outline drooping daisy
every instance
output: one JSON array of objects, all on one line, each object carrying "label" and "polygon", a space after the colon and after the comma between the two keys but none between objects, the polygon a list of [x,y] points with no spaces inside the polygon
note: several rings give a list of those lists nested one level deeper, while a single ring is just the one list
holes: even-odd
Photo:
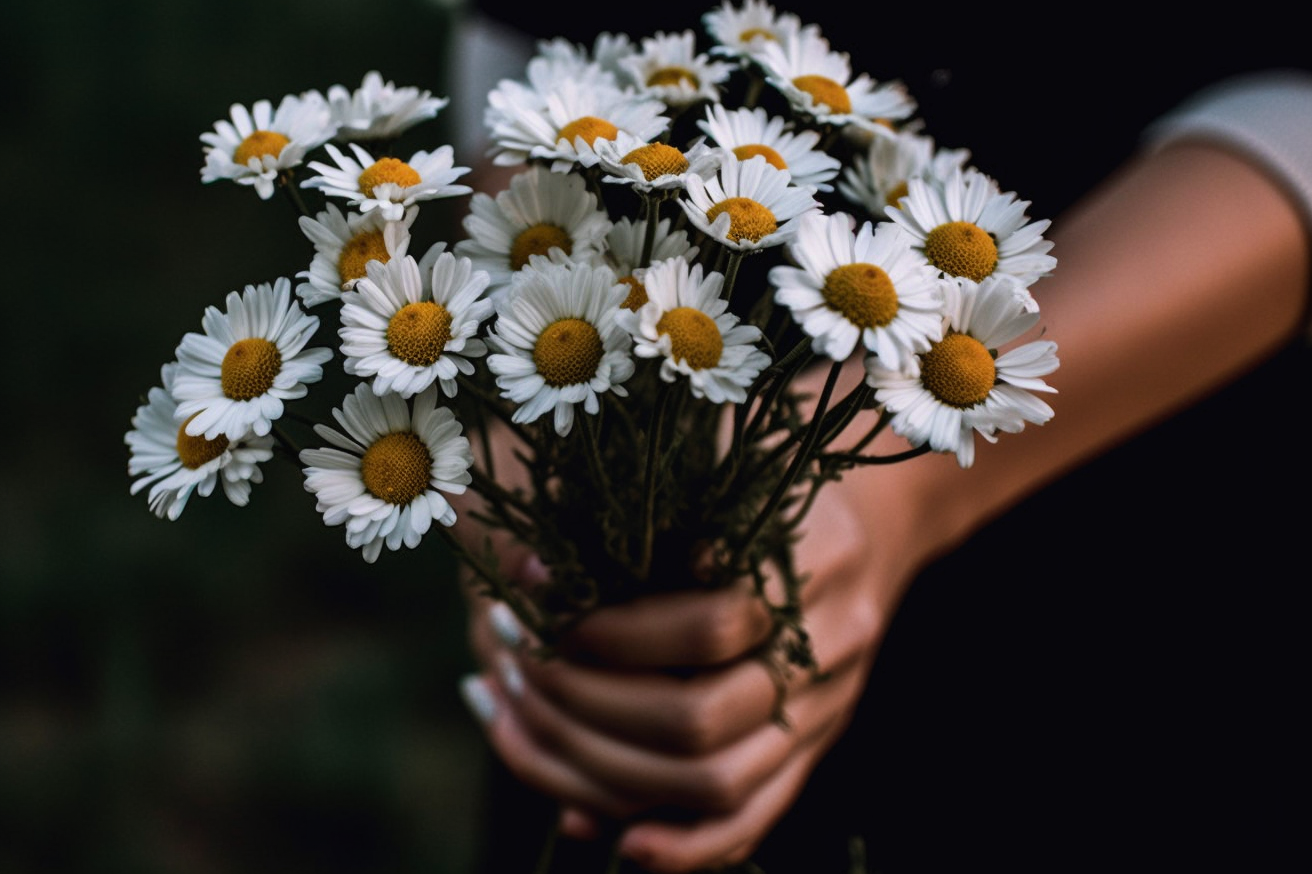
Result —
[{"label": "drooping daisy", "polygon": [[678,201],[695,227],[734,251],[744,252],[759,250],[788,242],[795,233],[796,219],[803,214],[821,207],[810,189],[792,185],[790,174],[773,166],[761,155],[745,161],[726,156],[716,176],[703,181],[698,176],[688,176],[686,182],[686,197]]},{"label": "drooping daisy", "polygon": [[436,406],[437,390],[434,385],[416,395],[410,405],[394,392],[378,397],[363,382],[332,412],[344,433],[323,424],[314,426],[317,434],[333,446],[301,451],[306,490],[315,495],[326,526],[345,525],[347,546],[361,551],[366,562],[374,563],[385,544],[390,551],[416,547],[435,521],[450,528],[457,516],[444,494],[462,494],[472,478],[469,469],[473,460],[468,439],[450,409]]},{"label": "drooping daisy", "polygon": [[681,190],[686,187],[686,179],[689,174],[695,174],[704,179],[713,174],[721,162],[721,156],[700,138],[684,150],[660,141],[652,142],[644,141],[621,131],[614,140],[598,140],[595,149],[598,164],[605,174],[604,181],[628,185],[641,192]]},{"label": "drooping daisy", "polygon": [[759,43],[766,40],[781,42],[801,28],[800,20],[795,14],[777,11],[773,6],[763,0],[745,0],[740,6],[735,6],[728,0],[723,0],[720,6],[703,14],[702,21],[707,32],[716,44],[710,50],[710,54],[737,58],[741,60],[748,59]]},{"label": "drooping daisy", "polygon": [[838,159],[818,147],[820,134],[811,130],[793,131],[788,121],[781,116],[772,116],[762,107],[729,109],[721,105],[707,107],[705,118],[698,121],[698,126],[715,145],[743,161],[760,154],[773,166],[791,173],[793,184],[827,192],[833,190],[829,181],[837,175],[842,165]]},{"label": "drooping daisy", "polygon": [[366,265],[372,260],[385,261],[406,255],[410,240],[410,229],[418,213],[418,206],[409,207],[400,221],[387,221],[379,210],[363,214],[352,211],[344,215],[336,205],[330,203],[314,217],[302,216],[299,220],[300,229],[314,245],[315,253],[308,270],[298,273],[297,278],[307,280],[296,285],[296,293],[306,307],[311,307],[329,301],[338,300],[344,290],[350,290],[358,280],[364,277]]},{"label": "drooping daisy", "polygon": [[505,80],[490,92],[484,118],[492,144],[489,154],[494,164],[508,167],[534,159],[550,161],[553,172],[566,173],[577,165],[590,166],[595,164],[594,146],[597,140],[614,139],[621,130],[645,141],[655,140],[670,124],[664,114],[665,104],[658,100],[595,82],[564,79],[548,92],[540,93],[512,80]]},{"label": "drooping daisy", "polygon": [[864,223],[854,231],[853,219],[844,213],[813,214],[800,218],[797,236],[788,247],[788,254],[797,266],[779,265],[770,269],[769,280],[775,288],[775,302],[790,308],[795,321],[811,338],[814,352],[844,361],[860,343],[887,366],[896,369],[910,367],[914,354],[923,352],[942,336],[943,288],[946,282],[912,245],[912,238],[892,222]]},{"label": "drooping daisy", "polygon": [[538,41],[536,54],[526,63],[526,78],[530,88],[543,95],[550,93],[561,81],[570,80],[588,82],[618,89],[621,72],[620,60],[632,54],[636,49],[627,35],[604,32],[597,35],[591,48],[571,42],[562,37]]},{"label": "drooping daisy", "polygon": [[969,149],[939,149],[932,137],[913,130],[903,130],[886,137],[873,138],[864,153],[854,156],[852,165],[844,170],[842,177],[837,183],[839,192],[853,204],[864,207],[876,221],[884,220],[886,207],[895,205],[908,193],[908,180],[916,177],[947,178],[955,168],[963,168],[970,157]]},{"label": "drooping daisy", "polygon": [[455,253],[471,259],[475,267],[489,273],[491,292],[495,300],[509,283],[512,276],[527,265],[531,255],[549,256],[554,249],[564,259],[582,261],[595,259],[603,248],[612,223],[606,211],[587,189],[585,180],[577,174],[556,174],[536,164],[512,178],[507,188],[493,197],[481,192],[474,195],[463,224],[468,237],[456,243]]},{"label": "drooping daisy", "polygon": [[178,404],[178,415],[189,418],[185,433],[213,440],[222,434],[230,440],[244,439],[251,430],[257,437],[270,433],[273,421],[282,416],[284,401],[305,396],[308,385],[322,379],[322,364],[332,357],[330,348],[304,348],[319,326],[319,318],[305,314],[292,295],[290,280],[281,276],[272,284],[247,285],[243,293],[229,292],[224,313],[214,306],[207,307],[202,322],[204,333],[186,333],[175,352],[180,366],[171,391]]},{"label": "drooping daisy", "polygon": [[1042,236],[1051,221],[1029,221],[1025,213],[1031,202],[1018,200],[1014,192],[1002,193],[994,179],[973,168],[954,168],[946,179],[916,178],[908,180],[908,194],[886,210],[887,216],[910,232],[928,259],[946,275],[968,278],[978,282],[993,274],[1009,275],[1028,285],[1051,272],[1057,260],[1048,254],[1053,244]]},{"label": "drooping daisy", "polygon": [[772,359],[755,345],[762,335],[754,325],[740,324],[738,316],[728,310],[728,301],[721,297],[724,275],[713,271],[703,275],[702,266],[678,257],[654,263],[642,277],[649,301],[635,311],[623,310],[618,322],[635,338],[634,355],[646,358],[661,358],[660,377],[668,383],[686,375],[692,394],[716,404],[745,402],[747,388]]},{"label": "drooping daisy", "polygon": [[755,44],[753,59],[760,65],[768,82],[785,98],[793,109],[820,124],[841,128],[854,125],[873,134],[887,134],[890,130],[887,124],[911,118],[917,105],[900,82],[877,82],[865,73],[853,76],[848,54],[831,50],[829,41],[814,28],[803,28],[788,35],[782,42],[760,41]]},{"label": "drooping daisy", "polygon": [[336,139],[344,141],[382,140],[395,138],[421,122],[434,118],[449,102],[449,98],[432,97],[431,92],[414,87],[397,87],[393,81],[384,81],[379,71],[371,70],[365,74],[360,87],[352,90],[340,85],[333,85],[328,89],[327,96],[333,119],[337,126]]},{"label": "drooping daisy", "polygon": [[207,183],[228,178],[240,184],[253,186],[261,199],[271,198],[278,176],[300,165],[308,152],[329,140],[335,131],[327,101],[318,91],[310,91],[300,95],[285,95],[275,110],[269,100],[257,100],[249,110],[242,104],[233,104],[230,108],[230,119],[216,122],[213,131],[201,134],[205,158],[201,173],[202,182]]},{"label": "drooping daisy", "polygon": [[457,395],[456,375],[474,373],[472,359],[486,354],[485,343],[476,337],[481,322],[492,314],[492,302],[482,297],[489,280],[485,271],[474,270],[471,261],[446,252],[437,257],[428,276],[423,276],[415,259],[408,255],[385,262],[372,261],[368,266],[368,275],[342,296],[340,337],[345,373],[372,379],[374,392],[379,395],[394,392],[407,399],[438,381],[447,398]]},{"label": "drooping daisy", "polygon": [[507,296],[497,304],[497,313],[488,342],[493,352],[486,359],[502,395],[518,405],[511,418],[518,423],[530,423],[551,412],[556,433],[563,437],[572,430],[576,405],[583,404],[584,412],[593,416],[600,411],[600,394],[609,391],[624,397],[628,394],[623,384],[634,372],[630,336],[615,320],[629,287],[618,281],[609,266],[574,263],[554,263],[538,257],[530,268],[515,275]]},{"label": "drooping daisy", "polygon": [[706,54],[697,52],[693,30],[685,30],[678,33],[660,32],[642,39],[639,51],[622,59],[620,63],[630,81],[639,91],[661,100],[669,107],[681,109],[701,101],[719,103],[720,87],[729,77],[735,68],[730,64],[712,59]]},{"label": "drooping daisy", "polygon": [[636,310],[648,301],[642,277],[649,264],[678,257],[691,261],[696,258],[700,248],[690,243],[685,230],[672,230],[671,219],[660,219],[651,230],[650,255],[644,258],[644,252],[648,245],[649,222],[644,219],[633,220],[623,215],[615,223],[607,238],[607,246],[603,261],[612,268],[619,280],[629,286],[629,292],[621,305],[625,309]]},{"label": "drooping daisy", "polygon": [[176,361],[162,366],[162,386],[150,388],[147,404],[138,407],[131,421],[134,428],[125,435],[125,442],[130,448],[129,472],[131,476],[143,475],[131,484],[130,493],[135,495],[149,486],[148,505],[159,518],[178,519],[193,492],[205,498],[212,493],[216,484],[221,483],[225,494],[234,505],[244,506],[248,503],[252,484],[262,482],[262,472],[257,465],[272,458],[273,437],[249,435],[236,441],[220,435],[212,439],[189,435],[185,429],[187,417],[177,415],[177,405],[171,393],[173,380],[178,368]]},{"label": "drooping daisy", "polygon": [[377,209],[387,221],[401,221],[406,208],[418,202],[464,195],[473,191],[468,185],[451,184],[471,168],[453,166],[453,148],[446,144],[431,152],[419,150],[407,162],[393,157],[384,157],[376,160],[359,144],[352,142],[347,144],[355,157],[348,156],[328,142],[324,147],[337,166],[332,166],[319,162],[310,162],[308,166],[320,174],[304,181],[301,187],[321,189],[325,195],[344,198],[364,214]]},{"label": "drooping daisy", "polygon": [[866,359],[867,383],[876,389],[875,399],[893,413],[892,428],[916,447],[927,443],[936,452],[955,452],[961,468],[971,467],[974,456],[974,432],[995,443],[997,431],[1020,432],[1027,422],[1042,425],[1052,417],[1054,411],[1030,392],[1056,392],[1040,378],[1058,369],[1055,342],[1035,340],[998,355],[999,348],[1034,326],[1039,318],[1038,308],[1029,292],[1012,277],[995,274],[978,283],[962,278],[947,285],[944,335],[906,371],[888,368],[874,355]]}]

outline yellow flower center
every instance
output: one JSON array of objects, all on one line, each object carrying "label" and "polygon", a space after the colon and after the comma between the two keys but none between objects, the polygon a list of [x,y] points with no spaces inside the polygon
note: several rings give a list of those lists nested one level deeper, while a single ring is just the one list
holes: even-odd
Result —
[{"label": "yellow flower center", "polygon": [[536,368],[549,386],[558,387],[589,381],[593,378],[602,359],[604,350],[600,334],[594,326],[585,320],[574,318],[565,318],[552,323],[540,335],[534,347],[533,358]]},{"label": "yellow flower center", "polygon": [[885,200],[886,204],[890,206],[897,206],[899,201],[908,194],[909,190],[906,180],[895,185],[886,193]]},{"label": "yellow flower center", "polygon": [[614,140],[618,134],[618,128],[613,124],[603,119],[592,116],[584,116],[569,123],[560,129],[558,139],[562,138],[572,145],[577,137],[582,137],[589,146],[593,145],[597,139]]},{"label": "yellow flower center", "polygon": [[572,251],[572,240],[565,230],[557,225],[546,223],[539,223],[524,229],[515,239],[510,249],[509,260],[512,271],[517,271],[527,264],[531,255],[547,255],[552,247],[560,248],[568,257]]},{"label": "yellow flower center", "polygon": [[433,460],[425,443],[414,432],[402,431],[383,435],[365,451],[361,464],[361,476],[366,489],[376,497],[394,505],[406,505],[424,493],[430,483]]},{"label": "yellow flower center", "polygon": [[343,284],[366,276],[366,266],[369,261],[374,260],[386,263],[389,259],[383,233],[379,231],[365,231],[357,234],[344,244],[338,258],[338,272]]},{"label": "yellow flower center", "polygon": [[694,369],[705,369],[718,365],[723,349],[723,337],[713,319],[703,312],[693,307],[677,307],[666,312],[657,323],[657,332],[671,337],[671,357],[677,361],[684,361]]},{"label": "yellow flower center", "polygon": [[265,393],[272,387],[276,376],[281,371],[282,361],[280,353],[275,344],[263,338],[247,338],[235,342],[227,351],[222,362],[220,376],[222,392],[226,398],[240,401],[249,400]]},{"label": "yellow flower center", "polygon": [[636,311],[648,302],[648,294],[644,284],[634,276],[628,275],[618,280],[629,287],[629,291],[621,306],[631,311]]},{"label": "yellow flower center", "polygon": [[387,183],[392,183],[404,188],[420,185],[422,179],[418,172],[401,160],[391,157],[381,158],[359,175],[358,182],[361,192],[367,197],[372,197],[375,188]]},{"label": "yellow flower center", "polygon": [[679,174],[687,171],[690,165],[688,160],[679,149],[662,143],[649,143],[630,152],[622,159],[621,164],[637,164],[649,182],[663,175]]},{"label": "yellow flower center", "polygon": [[793,83],[797,88],[811,96],[816,103],[825,105],[834,113],[849,113],[851,109],[851,103],[849,95],[843,86],[833,80],[823,76],[815,75],[804,75],[794,79]]},{"label": "yellow flower center", "polygon": [[676,86],[686,86],[694,90],[700,87],[700,82],[698,78],[692,71],[679,67],[667,67],[656,71],[650,75],[647,81],[647,87]]},{"label": "yellow flower center", "polygon": [[745,161],[756,156],[763,156],[769,164],[780,170],[788,170],[787,164],[780,154],[771,147],[761,144],[749,144],[733,148],[733,154],[741,160]]},{"label": "yellow flower center", "polygon": [[862,329],[885,326],[893,320],[899,309],[898,297],[891,279],[881,267],[867,263],[853,263],[839,266],[828,274],[821,292],[828,306],[839,312],[846,320]]},{"label": "yellow flower center", "polygon": [[720,214],[727,212],[731,218],[728,238],[736,243],[745,237],[754,242],[777,230],[777,221],[769,209],[752,199],[740,197],[729,198],[714,205],[707,212],[707,220],[713,223]]},{"label": "yellow flower center", "polygon": [[193,436],[186,433],[186,427],[199,413],[191,416],[179,427],[176,440],[176,448],[179,459],[185,468],[195,470],[212,460],[221,456],[226,450],[229,444],[228,438],[221,434],[213,440],[208,440],[201,436]]},{"label": "yellow flower center", "polygon": [[991,235],[972,223],[964,221],[955,221],[939,225],[927,234],[924,250],[927,258],[936,267],[949,275],[965,277],[978,282],[991,274],[997,265],[998,253],[996,243]]},{"label": "yellow flower center", "polygon": [[993,357],[984,345],[968,334],[953,332],[946,336],[921,357],[921,380],[926,389],[945,404],[963,409],[972,407],[984,401],[996,382],[996,367]]},{"label": "yellow flower center", "polygon": [[420,367],[430,366],[440,358],[445,347],[451,338],[452,315],[445,307],[433,301],[422,301],[406,305],[393,316],[389,323],[386,335],[389,350],[393,356],[410,365]]},{"label": "yellow flower center", "polygon": [[267,155],[277,157],[290,142],[289,138],[278,132],[263,130],[256,130],[246,137],[237,147],[234,151],[233,158],[234,162],[245,167],[251,158],[261,158]]},{"label": "yellow flower center", "polygon": [[759,38],[764,38],[773,41],[777,41],[776,36],[771,32],[763,28],[748,28],[741,32],[739,36],[739,40],[745,43],[750,42],[754,39]]}]

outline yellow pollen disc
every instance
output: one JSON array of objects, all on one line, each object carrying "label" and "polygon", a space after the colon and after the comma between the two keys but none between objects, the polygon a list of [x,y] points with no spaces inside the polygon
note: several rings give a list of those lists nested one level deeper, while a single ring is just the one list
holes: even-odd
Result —
[{"label": "yellow pollen disc", "polygon": [[749,42],[757,38],[764,38],[773,41],[777,41],[776,36],[768,30],[761,28],[750,28],[741,32],[739,38],[741,42]]},{"label": "yellow pollen disc", "polygon": [[375,188],[386,183],[393,183],[403,188],[419,185],[423,181],[418,172],[401,160],[391,157],[386,157],[379,160],[361,173],[358,180],[361,192],[367,197],[372,197]]},{"label": "yellow pollen disc", "polygon": [[365,451],[361,465],[361,478],[367,490],[377,498],[395,505],[406,505],[424,493],[431,481],[432,458],[424,442],[411,431],[389,433],[379,438]]},{"label": "yellow pollen disc", "polygon": [[527,264],[531,255],[547,255],[550,249],[554,247],[560,248],[567,256],[572,253],[572,240],[564,229],[554,224],[541,223],[526,228],[517,236],[510,249],[509,258],[511,269],[517,271]]},{"label": "yellow pollen disc", "polygon": [[843,86],[831,79],[817,75],[804,75],[794,79],[793,83],[797,88],[810,95],[815,102],[826,106],[834,113],[849,113],[851,109],[850,97]]},{"label": "yellow pollen disc", "polygon": [[628,153],[622,160],[622,164],[637,164],[643,172],[645,178],[650,181],[664,175],[679,174],[687,171],[690,165],[688,160],[679,149],[662,143],[650,143]]},{"label": "yellow pollen disc", "polygon": [[889,190],[885,197],[886,204],[890,206],[897,206],[901,198],[907,196],[909,189],[906,181],[902,181]]},{"label": "yellow pollen disc", "polygon": [[885,326],[893,320],[899,309],[898,297],[892,281],[881,267],[866,263],[853,263],[843,265],[830,272],[826,278],[821,292],[828,306],[841,314],[846,320],[862,329]]},{"label": "yellow pollen disc", "polygon": [[389,259],[382,231],[365,231],[355,235],[344,245],[338,258],[338,272],[343,284],[366,276],[366,266],[369,261],[376,260],[386,263]]},{"label": "yellow pollen disc", "polygon": [[290,142],[289,138],[280,133],[264,130],[256,130],[244,139],[234,151],[233,158],[234,162],[245,167],[251,158],[268,156],[277,157]]},{"label": "yellow pollen disc", "polygon": [[934,266],[947,274],[969,278],[978,282],[993,273],[998,259],[997,245],[991,235],[972,223],[963,221],[954,221],[937,226],[927,234],[924,251],[927,258]]},{"label": "yellow pollen disc", "polygon": [[228,438],[221,434],[213,440],[207,440],[202,436],[193,436],[186,433],[186,427],[198,413],[187,419],[178,429],[176,444],[177,454],[184,467],[195,470],[212,460],[221,456],[226,450],[229,444]]},{"label": "yellow pollen disc", "polygon": [[221,386],[224,396],[229,399],[243,401],[260,396],[271,388],[282,364],[280,352],[275,344],[263,338],[246,338],[233,344],[226,353],[221,365]]},{"label": "yellow pollen disc", "polygon": [[534,347],[533,358],[536,368],[549,386],[558,387],[586,382],[593,378],[602,359],[604,350],[601,338],[595,327],[585,320],[574,318],[565,318],[552,323],[541,333]]},{"label": "yellow pollen disc", "polygon": [[452,314],[441,305],[433,301],[422,301],[409,304],[398,311],[390,320],[386,335],[389,350],[393,356],[413,366],[424,367],[430,366],[440,358],[445,347],[451,338]]},{"label": "yellow pollen disc", "polygon": [[629,291],[621,306],[631,311],[636,311],[648,302],[648,294],[644,284],[631,275],[620,278],[619,281],[629,286]]},{"label": "yellow pollen disc", "polygon": [[657,323],[657,332],[671,337],[671,356],[677,361],[684,361],[692,368],[700,370],[718,365],[723,351],[723,337],[713,319],[703,312],[693,307],[677,307],[666,312]]},{"label": "yellow pollen disc", "polygon": [[963,409],[972,407],[984,401],[996,380],[996,367],[992,356],[987,348],[977,340],[964,333],[949,333],[944,339],[934,344],[921,358],[921,379],[926,389],[945,404]]},{"label": "yellow pollen disc", "polygon": [[603,119],[591,116],[585,116],[571,122],[560,129],[557,139],[564,138],[572,145],[577,137],[582,137],[589,146],[593,145],[596,139],[611,140],[615,139],[618,134],[618,128],[613,124]]},{"label": "yellow pollen disc", "polygon": [[730,240],[737,242],[744,238],[755,242],[777,230],[777,222],[771,211],[759,203],[749,198],[736,197],[724,200],[712,206],[707,212],[707,220],[713,223],[721,213],[728,212],[731,217],[731,224],[727,235]]},{"label": "yellow pollen disc", "polygon": [[771,147],[761,144],[750,144],[736,147],[732,150],[735,156],[744,161],[756,156],[763,156],[769,164],[780,170],[788,170],[787,162]]},{"label": "yellow pollen disc", "polygon": [[700,88],[700,81],[694,73],[686,69],[678,67],[669,67],[655,71],[647,80],[647,87],[674,86],[685,86],[694,89]]}]

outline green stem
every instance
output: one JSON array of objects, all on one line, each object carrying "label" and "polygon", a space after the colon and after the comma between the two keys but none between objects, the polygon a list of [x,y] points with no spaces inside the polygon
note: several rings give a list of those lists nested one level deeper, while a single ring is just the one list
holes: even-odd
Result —
[{"label": "green stem", "polygon": [[660,454],[661,437],[664,430],[664,421],[672,384],[662,380],[657,390],[657,396],[647,439],[647,452],[644,479],[644,495],[642,531],[642,542],[640,556],[639,571],[641,579],[646,580],[650,572],[654,539],[654,521],[655,499],[657,489],[656,476]]},{"label": "green stem", "polygon": [[293,206],[301,216],[310,217],[311,213],[304,201],[295,182],[294,172],[289,170],[279,174],[278,183],[285,193]]}]

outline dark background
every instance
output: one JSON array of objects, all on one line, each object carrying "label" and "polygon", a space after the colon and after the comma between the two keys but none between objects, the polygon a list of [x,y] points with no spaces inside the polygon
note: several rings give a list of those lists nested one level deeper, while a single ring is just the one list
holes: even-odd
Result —
[{"label": "dark background", "polygon": [[[436,543],[367,565],[324,525],[291,465],[270,462],[246,509],[195,496],[177,523],[156,519],[130,487],[123,433],[179,341],[227,292],[306,268],[312,253],[286,204],[231,184],[200,184],[200,137],[232,104],[340,83],[354,88],[367,70],[444,95],[451,47],[448,13],[424,0],[231,2],[201,9],[154,0],[71,1],[54,12],[33,4],[9,9],[2,41],[7,277],[4,319],[4,489],[0,581],[0,872],[355,872],[471,872],[492,794],[503,848],[520,848],[517,872],[537,846],[536,807],[505,787],[455,689],[469,662],[450,560]],[[1260,870],[1309,859],[1309,494],[1308,349],[1298,342],[1236,385],[1027,503],[920,579],[892,627],[857,723],[766,849],[767,874],[839,870],[843,834],[865,833],[874,870]],[[1034,202],[1033,216],[1052,217],[1131,150],[1136,129],[1204,79],[1258,65],[1308,63],[1302,33],[1259,5],[1242,16],[1157,25],[1104,8],[1072,29],[1014,9],[987,12],[1004,45],[946,14],[930,34],[907,12],[886,10],[862,46],[903,47],[867,67],[880,78],[904,76],[944,146],[971,146],[980,167]],[[540,35],[689,28],[703,7],[673,5],[640,20],[563,15]],[[421,149],[448,142],[451,107],[407,141]],[[455,213],[426,208],[415,236],[439,240]],[[844,35],[844,18],[815,6],[826,33]],[[329,407],[341,397],[324,386],[306,402]],[[532,7],[509,10],[511,23],[534,27]]]}]

